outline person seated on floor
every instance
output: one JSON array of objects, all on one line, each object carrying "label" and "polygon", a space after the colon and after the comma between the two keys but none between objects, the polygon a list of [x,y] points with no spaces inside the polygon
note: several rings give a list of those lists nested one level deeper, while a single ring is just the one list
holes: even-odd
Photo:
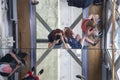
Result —
[{"label": "person seated on floor", "polygon": [[64,47],[64,48],[68,48],[68,47],[64,38],[64,36],[63,31],[59,29],[54,29],[56,30],[51,30],[53,31],[49,33],[48,38],[48,48],[61,48],[63,43]]},{"label": "person seated on floor", "polygon": [[80,49],[84,47],[84,42],[86,41],[90,43],[94,46],[97,44],[97,41],[93,41],[87,37],[85,36],[84,35],[81,39],[80,36],[78,34],[76,35],[73,33],[72,29],[68,28],[70,27],[65,27],[65,30],[64,28],[65,31],[64,32],[66,39],[67,37],[68,43],[71,47],[73,49]]},{"label": "person seated on floor", "polygon": [[0,59],[0,75],[7,77],[8,77],[12,76],[15,72],[19,72],[25,65],[25,61],[22,59],[29,53],[20,53],[17,55],[16,55],[12,52],[11,52],[7,54]]},{"label": "person seated on floor", "polygon": [[97,37],[101,38],[103,34],[102,33],[101,31],[100,33],[97,27],[97,25],[100,19],[99,20],[99,15],[90,15],[88,18],[84,19],[83,19],[82,23],[81,28],[84,34],[88,36],[93,36],[93,38]]},{"label": "person seated on floor", "polygon": [[35,75],[34,71],[35,73],[35,68],[33,66],[32,70],[27,73],[22,79],[23,80],[40,80],[40,78],[39,78],[42,73],[43,75],[44,69],[41,69],[38,74],[39,75]]}]

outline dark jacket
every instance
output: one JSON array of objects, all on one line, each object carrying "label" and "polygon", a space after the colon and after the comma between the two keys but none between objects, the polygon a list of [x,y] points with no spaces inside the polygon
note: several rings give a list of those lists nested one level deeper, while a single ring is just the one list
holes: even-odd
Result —
[{"label": "dark jacket", "polygon": [[92,3],[93,3],[93,0],[67,0],[69,6],[75,6],[73,7],[83,8],[83,9],[87,7]]}]

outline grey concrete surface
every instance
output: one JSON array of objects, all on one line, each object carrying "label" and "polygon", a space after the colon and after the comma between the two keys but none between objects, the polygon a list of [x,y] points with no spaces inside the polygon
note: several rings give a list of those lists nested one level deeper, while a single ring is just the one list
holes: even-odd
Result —
[{"label": "grey concrete surface", "polygon": [[5,77],[0,76],[0,80],[7,80],[7,78]]},{"label": "grey concrete surface", "polygon": [[[69,27],[77,18],[82,12],[82,9],[80,8],[72,7],[68,6],[67,1],[65,0],[60,0],[60,4],[59,2],[60,6],[60,12],[59,10],[60,14],[59,17],[60,15],[59,19],[60,17],[60,26],[58,26],[62,29],[64,29],[64,27]],[[82,34],[81,29],[80,25],[81,27],[81,20],[75,27],[73,30],[74,33],[76,34],[80,34],[81,35]]]},{"label": "grey concrete surface", "polygon": [[[51,51],[48,55],[37,67],[37,75],[38,73],[41,69],[44,69],[44,72],[40,77],[41,80],[57,80],[58,78],[58,55],[57,57],[58,53],[57,54],[58,50],[56,49],[55,49]],[[47,49],[40,49],[38,50],[37,51],[37,59],[36,62],[46,50]]]},{"label": "grey concrete surface", "polygon": [[[58,80],[80,80],[76,78],[76,75],[80,74],[79,75],[83,74],[82,73],[82,68],[81,67],[71,56],[65,49],[60,49],[58,53],[59,53],[58,60],[59,58],[58,66],[59,64],[59,74],[58,72],[59,77]],[[74,50],[76,49],[72,50],[81,60],[81,50],[80,49],[78,50]]]},{"label": "grey concrete surface", "polygon": [[[39,4],[36,6],[36,10],[38,13],[46,22],[50,27],[50,28],[54,29],[58,28],[58,0],[41,0]],[[48,32],[41,23],[38,22],[38,19],[37,22],[37,38],[45,38],[46,40],[48,33]]]}]

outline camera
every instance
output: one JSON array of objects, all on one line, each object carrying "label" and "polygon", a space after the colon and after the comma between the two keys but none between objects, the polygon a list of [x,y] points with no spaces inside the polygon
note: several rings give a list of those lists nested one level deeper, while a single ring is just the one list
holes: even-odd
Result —
[{"label": "camera", "polygon": [[62,36],[59,35],[55,35],[54,41],[55,40],[61,39],[59,38]]}]

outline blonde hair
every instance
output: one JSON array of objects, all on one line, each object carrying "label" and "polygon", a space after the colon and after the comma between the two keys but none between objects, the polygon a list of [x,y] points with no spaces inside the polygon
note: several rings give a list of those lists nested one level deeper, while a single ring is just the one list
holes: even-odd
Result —
[{"label": "blonde hair", "polygon": [[88,20],[86,23],[86,27],[94,27],[95,24],[94,23],[92,20]]}]

